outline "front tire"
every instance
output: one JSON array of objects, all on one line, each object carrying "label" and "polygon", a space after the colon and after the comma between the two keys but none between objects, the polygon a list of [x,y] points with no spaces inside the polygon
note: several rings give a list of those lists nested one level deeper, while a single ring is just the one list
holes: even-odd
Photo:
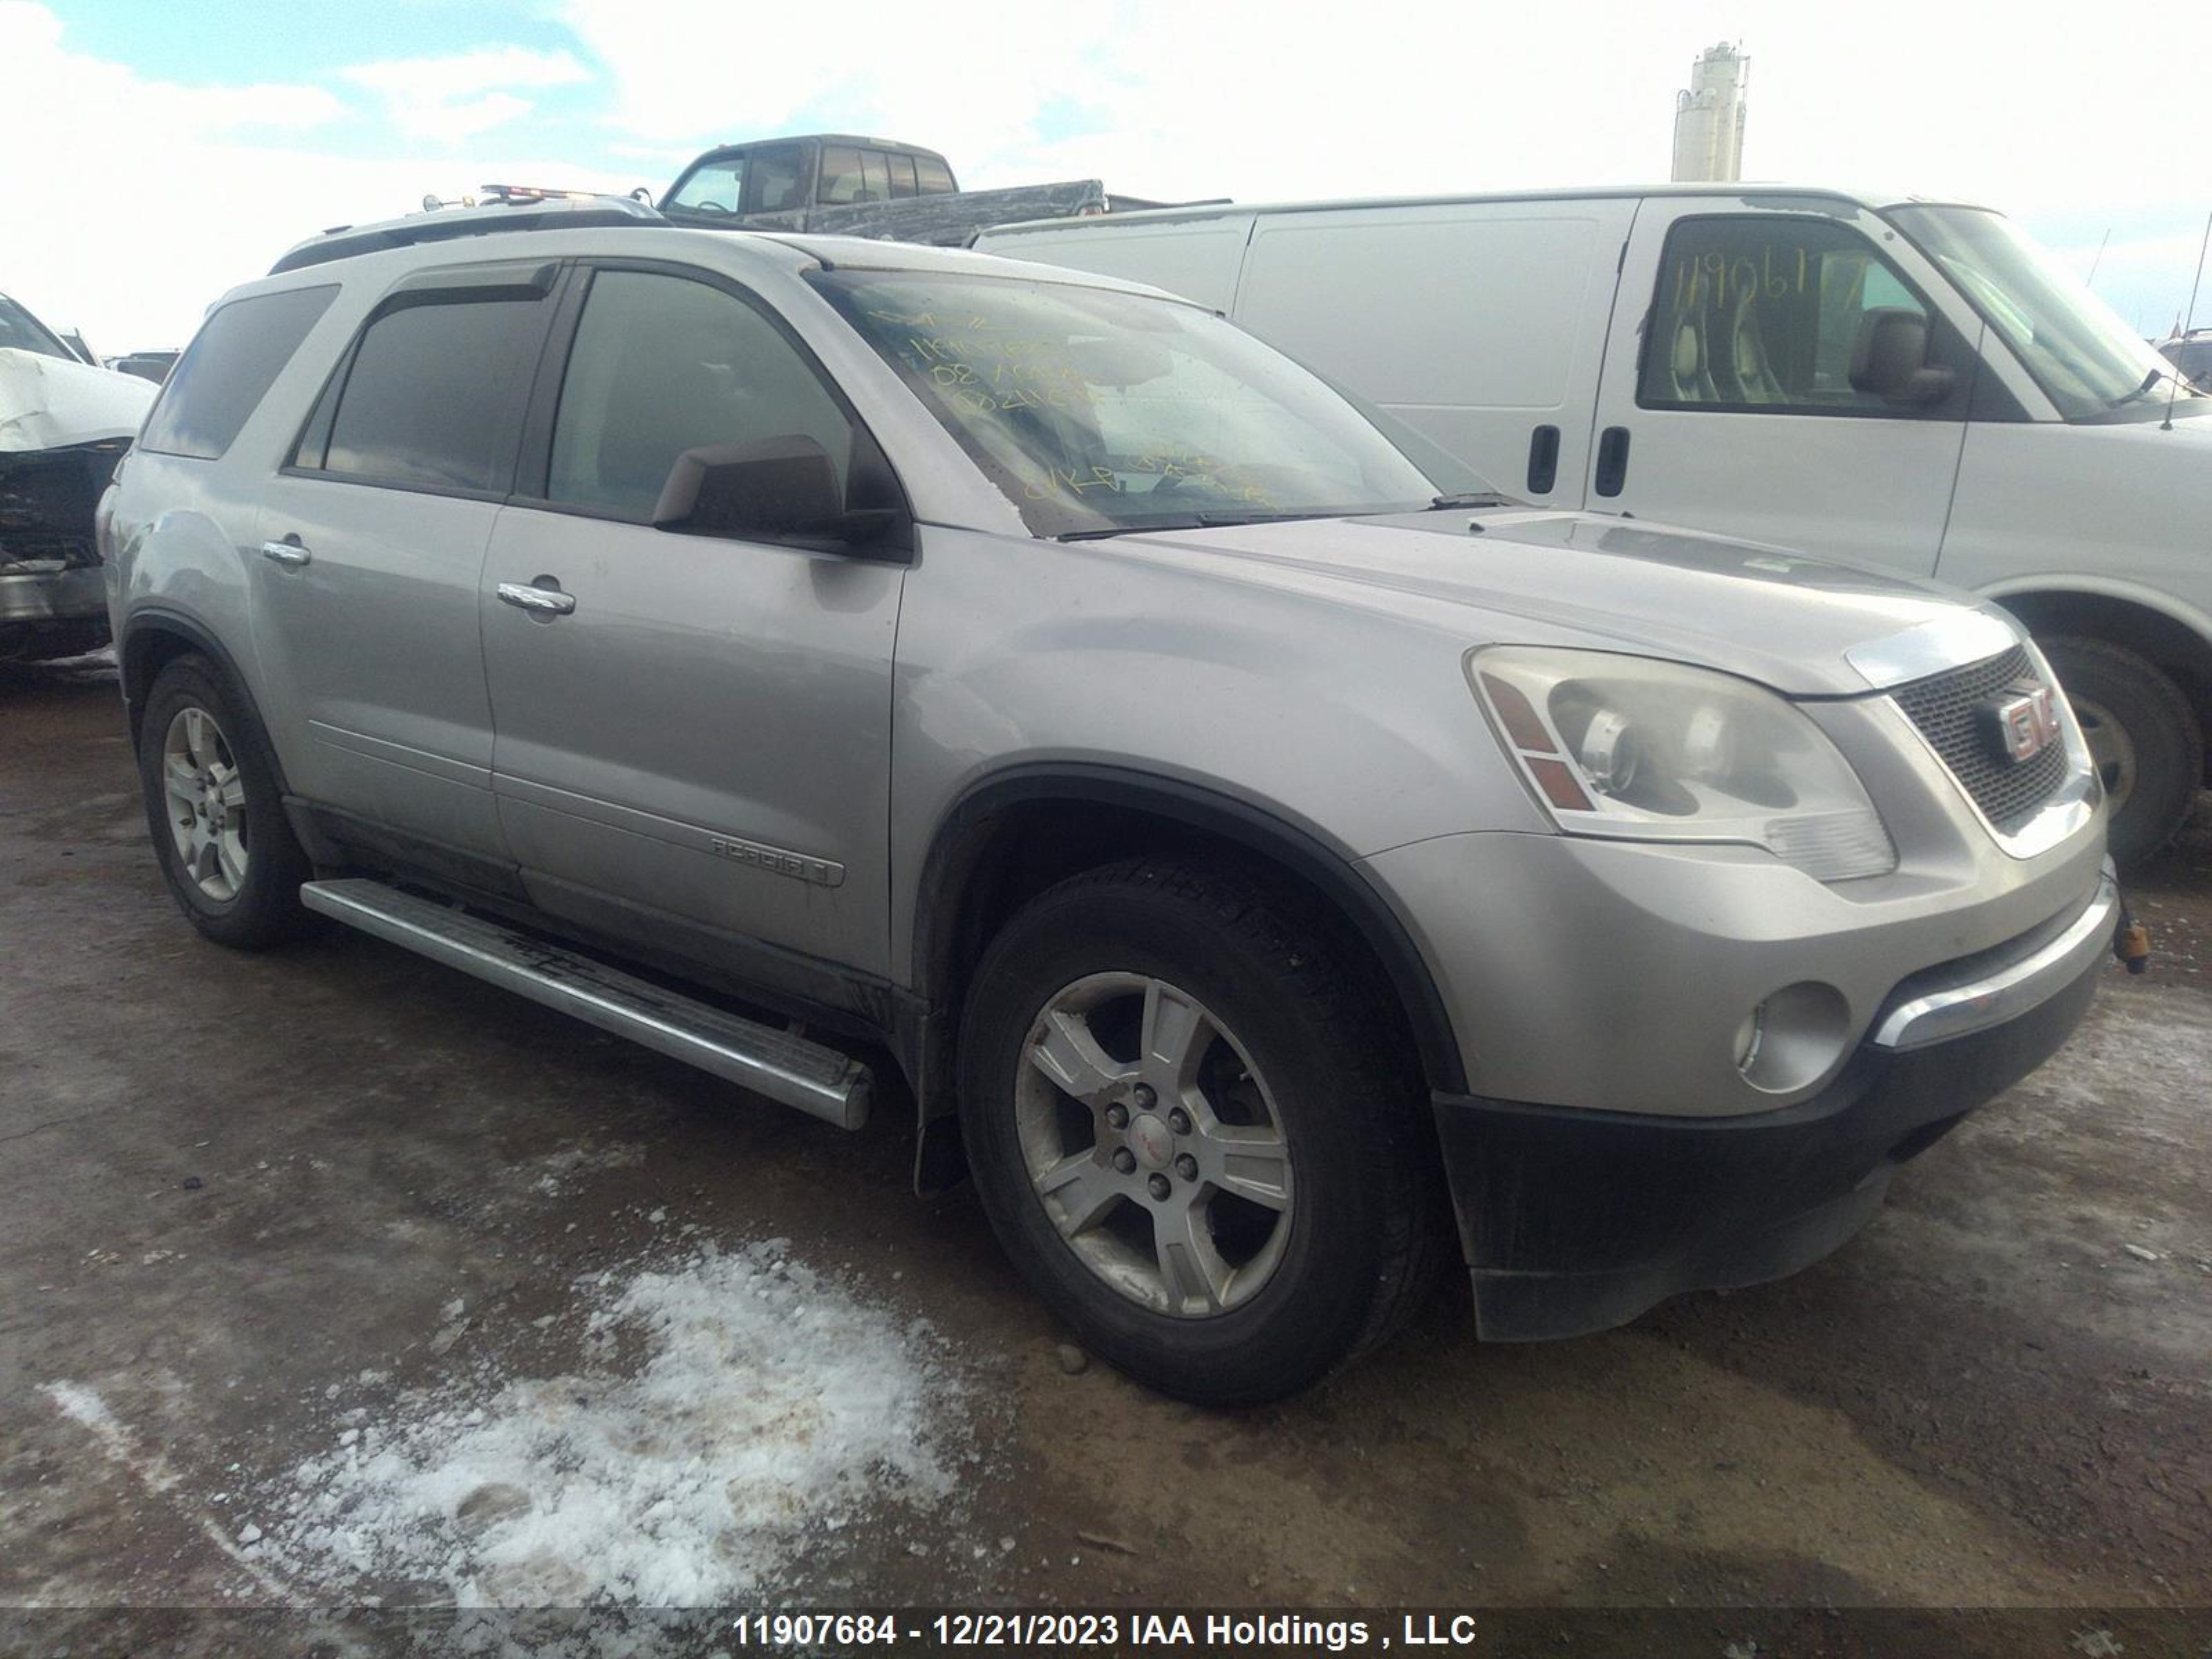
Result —
[{"label": "front tire", "polygon": [[981,1199],[1000,1241],[1029,1283],[1098,1356],[1159,1391],[1210,1406],[1254,1403],[1295,1394],[1389,1336],[1414,1307],[1442,1260],[1435,1167],[1419,1085],[1383,1003],[1328,931],[1284,896],[1239,872],[1138,860],[1073,877],[1028,904],[993,941],[976,970],[959,1043],[962,1125]]},{"label": "front tire", "polygon": [[286,820],[275,765],[264,732],[249,705],[206,657],[186,653],[163,666],[149,690],[139,731],[138,760],[149,824],[167,884],[188,920],[207,938],[234,948],[258,949],[299,937],[314,924],[297,895],[313,870]]},{"label": "front tire", "polygon": [[2107,641],[2082,636],[2058,636],[2040,641],[2083,730],[2110,802],[2108,849],[2122,868],[2139,866],[2168,846],[2186,821],[2205,774],[2203,731],[2187,699],[2171,678],[2139,653]]}]

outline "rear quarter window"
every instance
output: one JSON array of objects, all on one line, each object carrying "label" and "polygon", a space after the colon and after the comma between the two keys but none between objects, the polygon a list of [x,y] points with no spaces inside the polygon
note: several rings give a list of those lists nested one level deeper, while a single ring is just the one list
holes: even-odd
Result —
[{"label": "rear quarter window", "polygon": [[255,295],[226,303],[210,316],[173,369],[137,441],[139,449],[209,460],[221,458],[340,289],[333,284]]}]

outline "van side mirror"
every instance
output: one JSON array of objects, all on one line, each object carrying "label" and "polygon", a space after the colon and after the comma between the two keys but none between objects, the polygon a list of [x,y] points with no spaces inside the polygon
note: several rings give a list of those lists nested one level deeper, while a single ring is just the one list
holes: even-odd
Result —
[{"label": "van side mirror", "polygon": [[1950,392],[1954,380],[1949,368],[1928,363],[1928,330],[1925,318],[1917,311],[1899,307],[1870,310],[1862,317],[1848,374],[1852,389],[1899,404],[1926,404],[1940,401]]},{"label": "van side mirror", "polygon": [[794,434],[738,444],[701,447],[678,455],[650,516],[655,528],[679,532],[763,539],[785,538],[853,544],[872,542],[890,529],[899,515],[889,508],[847,511],[830,456],[814,438]]}]

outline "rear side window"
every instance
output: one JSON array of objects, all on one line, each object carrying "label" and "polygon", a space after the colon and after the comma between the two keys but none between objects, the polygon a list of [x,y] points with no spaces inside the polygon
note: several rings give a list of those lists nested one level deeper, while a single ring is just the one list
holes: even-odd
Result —
[{"label": "rear side window", "polygon": [[210,460],[221,458],[339,290],[336,284],[280,291],[238,300],[220,307],[208,319],[175,367],[137,441],[140,449]]},{"label": "rear side window", "polygon": [[802,151],[793,148],[754,151],[749,161],[747,211],[757,213],[783,211],[803,206],[799,192],[804,159]]},{"label": "rear side window", "polygon": [[301,446],[298,465],[386,483],[444,490],[505,493],[511,481],[522,410],[534,369],[546,307],[541,298],[479,298],[441,295],[387,310],[370,322],[337,388],[325,431],[319,413]]},{"label": "rear side window", "polygon": [[825,204],[847,204],[857,200],[865,186],[861,154],[857,149],[840,146],[825,147],[822,152],[817,201]]}]

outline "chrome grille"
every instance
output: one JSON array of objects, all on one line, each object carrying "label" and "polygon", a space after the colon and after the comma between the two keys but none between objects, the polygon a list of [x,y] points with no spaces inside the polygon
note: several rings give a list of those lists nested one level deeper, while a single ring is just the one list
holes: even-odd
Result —
[{"label": "chrome grille", "polygon": [[1917,726],[1988,820],[2002,833],[2014,832],[2031,820],[2063,783],[2068,766],[2065,744],[2055,740],[2025,762],[2014,762],[1994,738],[1981,711],[2008,689],[2031,687],[2044,683],[2025,650],[2017,646],[1996,656],[1893,689],[1890,695]]}]

